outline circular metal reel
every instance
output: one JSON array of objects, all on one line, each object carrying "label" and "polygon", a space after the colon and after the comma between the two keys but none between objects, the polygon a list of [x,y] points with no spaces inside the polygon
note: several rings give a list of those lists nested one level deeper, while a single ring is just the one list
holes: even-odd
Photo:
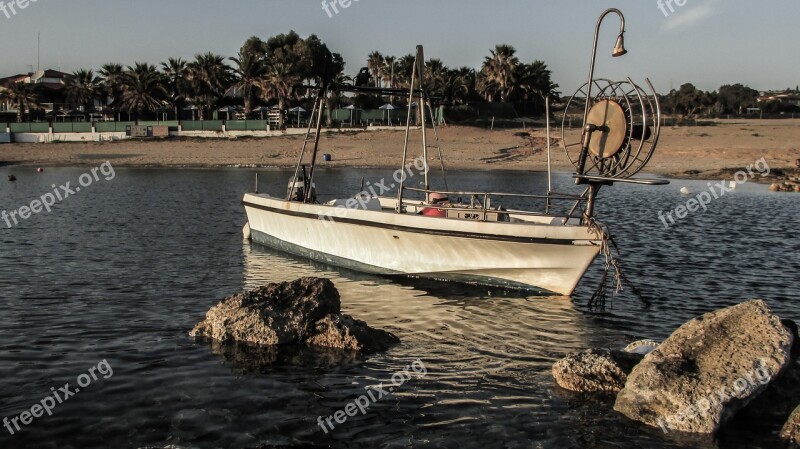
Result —
[{"label": "circular metal reel", "polygon": [[629,178],[640,172],[648,163],[653,156],[659,140],[661,128],[661,110],[657,94],[649,79],[645,79],[649,93],[628,78],[628,85],[633,87],[641,105],[641,114],[634,117],[633,125],[634,129],[633,138],[639,142],[637,151],[630,154],[631,159],[627,162],[625,170],[618,175],[623,178]]},{"label": "circular metal reel", "polygon": [[[627,81],[615,82],[604,79],[593,80],[593,87],[598,92],[591,97],[586,125],[594,125],[595,129],[590,139],[584,174],[589,175],[624,179],[632,176],[643,168],[650,159],[657,144],[660,127],[660,111],[657,98],[649,81],[648,85],[653,95],[649,95],[629,78]],[[568,101],[562,124],[562,146],[572,164],[578,167],[583,144],[581,136],[567,136],[569,110],[584,112],[589,83],[582,86]]]}]

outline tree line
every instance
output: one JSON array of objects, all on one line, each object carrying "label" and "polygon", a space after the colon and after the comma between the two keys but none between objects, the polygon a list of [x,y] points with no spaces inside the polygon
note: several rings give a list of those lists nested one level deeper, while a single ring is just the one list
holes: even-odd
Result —
[{"label": "tree line", "polygon": [[[716,91],[703,91],[696,88],[692,83],[687,83],[660,98],[665,111],[673,115],[694,116],[709,116],[736,115],[744,113],[749,108],[757,107],[766,112],[800,112],[800,108],[794,105],[777,102],[768,102],[761,104],[757,101],[760,95],[758,91],[742,84],[723,85]],[[793,89],[786,89],[786,93],[800,96],[800,87]]]},{"label": "tree line", "polygon": [[[311,92],[302,85],[320,85],[324,76],[335,82],[408,89],[415,57],[411,54],[400,57],[384,56],[377,50],[369,54],[365,66],[355,78],[345,75],[345,62],[340,54],[333,52],[315,34],[304,39],[292,31],[265,39],[253,36],[246,41],[236,56],[228,58],[210,52],[198,54],[191,60],[170,58],[157,66],[146,62],[137,62],[127,66],[117,63],[103,64],[99,70],[79,69],[65,79],[65,106],[83,111],[88,119],[98,103],[117,113],[124,112],[131,118],[138,119],[165,109],[173,110],[176,116],[189,104],[196,107],[202,121],[209,113],[228,101],[233,88],[248,118],[254,117],[253,110],[258,103],[273,104],[280,110],[281,127],[286,108],[291,104],[309,103]],[[545,95],[558,96],[558,85],[553,83],[550,71],[544,61],[521,62],[511,45],[498,45],[487,55],[479,71],[468,67],[449,68],[439,58],[426,61],[426,90],[438,103],[462,105],[472,101],[541,103]],[[24,83],[12,83],[0,96],[17,108],[17,122],[22,121],[25,112],[37,108],[37,96],[32,86]],[[362,95],[349,99],[334,91],[327,100],[331,103],[352,101],[359,106],[367,109],[386,99]],[[398,103],[404,103],[404,98],[395,98]]]}]

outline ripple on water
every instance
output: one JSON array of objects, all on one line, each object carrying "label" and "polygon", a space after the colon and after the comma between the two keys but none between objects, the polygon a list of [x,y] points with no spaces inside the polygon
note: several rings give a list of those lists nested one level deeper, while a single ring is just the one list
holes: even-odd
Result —
[{"label": "ripple on water", "polygon": [[[114,369],[113,376],[96,382],[18,435],[0,434],[0,447],[77,449],[176,444],[206,448],[239,448],[260,443],[363,447],[611,447],[628,448],[715,447],[709,442],[681,441],[631,423],[610,411],[610,399],[585,399],[554,387],[550,374],[551,364],[568,352],[589,347],[618,347],[641,337],[662,338],[694,315],[753,297],[763,297],[783,316],[798,319],[793,290],[800,261],[786,256],[800,247],[794,235],[799,208],[792,197],[768,194],[760,187],[737,192],[666,230],[656,214],[686,201],[674,187],[617,186],[604,192],[598,213],[614,232],[629,276],[654,302],[646,308],[627,291],[613,301],[604,315],[584,307],[601,272],[595,263],[573,300],[432,282],[374,277],[313,263],[242,242],[241,192],[250,188],[252,173],[238,170],[118,170],[115,180],[93,186],[48,214],[35,216],[14,229],[0,227],[0,416],[14,416],[106,358]],[[224,348],[190,340],[186,333],[220,298],[242,289],[309,275],[330,277],[341,291],[343,311],[401,336],[402,343],[385,353],[342,361],[318,353],[274,353]],[[418,374],[327,435],[317,425],[317,416],[328,417],[379,384],[390,385],[393,374],[407,369],[416,359],[424,363],[425,375]],[[547,181],[537,174],[452,173],[450,183],[492,190],[542,189]],[[34,182],[20,182],[4,193],[0,209],[17,207],[40,195],[48,185],[78,178],[81,169],[50,169]],[[363,171],[322,171],[317,185],[356,191]],[[289,174],[272,170],[262,177],[262,190],[281,191]],[[769,442],[757,443],[722,438],[722,448],[769,447]],[[571,178],[559,176],[555,188],[569,190]],[[385,176],[383,171],[366,171],[368,179]]]}]

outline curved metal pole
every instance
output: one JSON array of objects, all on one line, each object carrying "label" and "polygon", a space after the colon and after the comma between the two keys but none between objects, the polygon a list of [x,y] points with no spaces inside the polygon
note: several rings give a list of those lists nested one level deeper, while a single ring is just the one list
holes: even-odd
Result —
[{"label": "curved metal pole", "polygon": [[599,18],[596,27],[590,69],[583,123],[583,130],[582,141],[584,145],[579,159],[578,174],[583,176],[585,169],[586,159],[588,155],[588,143],[587,134],[591,134],[594,130],[589,130],[587,122],[590,109],[590,105],[593,83],[598,43],[600,28],[603,21],[610,13],[615,13],[619,16],[621,21],[620,32],[621,37],[625,32],[625,19],[623,13],[618,9],[614,8],[610,8],[603,13]]}]

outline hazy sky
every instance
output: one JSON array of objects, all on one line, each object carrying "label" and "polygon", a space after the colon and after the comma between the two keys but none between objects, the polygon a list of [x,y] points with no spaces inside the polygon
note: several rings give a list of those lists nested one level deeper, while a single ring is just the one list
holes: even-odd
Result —
[{"label": "hazy sky", "polygon": [[42,31],[41,67],[58,68],[70,72],[80,68],[95,68],[106,62],[132,63],[137,60],[158,63],[173,55],[190,59],[197,52],[210,51],[233,57],[249,35],[266,37],[293,29],[303,36],[315,33],[347,60],[347,73],[356,73],[372,49],[397,56],[412,52],[417,43],[425,45],[427,58],[440,58],[449,66],[468,65],[477,68],[496,43],[514,44],[522,61],[543,60],[551,67],[563,93],[571,93],[588,78],[588,67],[596,18],[606,7],[617,6],[627,15],[627,57],[611,60],[610,55],[618,27],[617,17],[609,16],[602,28],[597,76],[618,79],[631,76],[638,81],[649,75],[660,92],[689,81],[704,89],[715,89],[724,84],[740,82],[760,90],[794,87],[800,83],[800,61],[797,38],[800,3],[796,0],[673,0],[674,13],[665,4],[666,17],[655,0],[546,0],[353,0],[349,7],[331,17],[322,9],[321,0],[30,0],[27,7],[8,18],[0,11],[0,77],[23,72],[36,65],[37,31]]}]

